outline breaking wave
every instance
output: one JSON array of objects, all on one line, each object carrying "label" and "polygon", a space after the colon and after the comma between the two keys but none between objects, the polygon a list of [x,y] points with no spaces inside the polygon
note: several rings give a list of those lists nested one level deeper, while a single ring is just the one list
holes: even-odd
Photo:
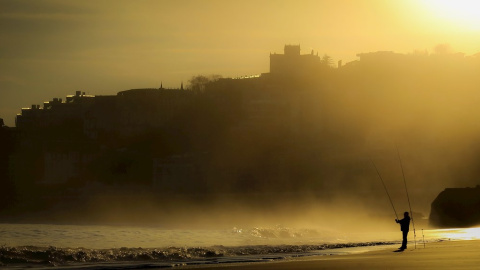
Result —
[{"label": "breaking wave", "polygon": [[335,231],[284,227],[280,225],[269,227],[234,228],[222,230],[172,230],[149,227],[78,226],[38,224],[0,224],[0,268],[41,268],[53,266],[57,269],[128,269],[169,268],[177,266],[271,261],[297,257],[350,253],[358,251],[382,248],[386,245],[398,243],[393,241],[399,234],[395,232],[391,237],[385,234],[356,236]]},{"label": "breaking wave", "polygon": [[[181,247],[153,248],[129,248],[99,249],[46,247],[30,246],[12,247],[4,246],[0,247],[0,266],[27,265],[31,267],[38,266],[63,266],[88,263],[92,264],[105,263],[133,262],[156,263],[154,267],[171,267],[179,265],[183,265],[217,263],[225,263],[235,261],[261,261],[279,259],[283,259],[287,257],[296,257],[328,254],[320,251],[351,247],[358,247],[388,245],[394,243],[386,242],[367,242],[363,243],[329,244],[315,245],[284,245],[272,246],[268,245],[250,246],[228,247],[224,246],[202,247]],[[117,266],[114,268],[121,268]]]}]

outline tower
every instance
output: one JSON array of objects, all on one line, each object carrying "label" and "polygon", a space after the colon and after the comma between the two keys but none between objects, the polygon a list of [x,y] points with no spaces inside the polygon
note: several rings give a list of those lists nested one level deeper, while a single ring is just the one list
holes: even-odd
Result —
[{"label": "tower", "polygon": [[289,56],[300,56],[300,45],[285,45],[284,48],[284,55]]},{"label": "tower", "polygon": [[310,54],[300,55],[300,45],[284,45],[284,54],[270,54],[270,73],[275,74],[291,76],[295,76],[309,74],[316,71],[320,68],[320,58],[318,55],[314,55],[314,50]]}]

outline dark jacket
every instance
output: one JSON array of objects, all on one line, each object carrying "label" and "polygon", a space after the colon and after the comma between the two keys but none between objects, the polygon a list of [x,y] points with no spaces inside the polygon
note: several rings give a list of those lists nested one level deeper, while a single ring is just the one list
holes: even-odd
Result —
[{"label": "dark jacket", "polygon": [[405,231],[408,232],[409,230],[410,221],[410,217],[408,216],[403,219],[395,221],[401,225],[401,231]]}]

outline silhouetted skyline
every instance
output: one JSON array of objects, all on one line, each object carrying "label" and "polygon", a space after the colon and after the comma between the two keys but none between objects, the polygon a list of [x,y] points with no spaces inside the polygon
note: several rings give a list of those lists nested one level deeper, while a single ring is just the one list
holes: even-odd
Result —
[{"label": "silhouetted skyline", "polygon": [[[55,170],[59,167],[67,168],[80,157],[74,155],[58,160],[56,152],[65,145],[73,153],[79,147],[86,151],[86,165],[90,158],[96,158],[95,166],[81,168],[90,174],[82,177],[109,183],[119,181],[138,181],[158,186],[158,178],[173,177],[162,173],[176,166],[187,166],[199,180],[214,183],[202,186],[209,190],[267,190],[273,183],[276,190],[337,190],[342,187],[344,192],[368,190],[370,173],[361,161],[369,151],[390,174],[396,164],[385,160],[392,142],[398,142],[410,160],[412,174],[422,177],[412,195],[421,195],[424,210],[438,192],[450,184],[464,186],[475,184],[477,161],[475,139],[480,132],[475,124],[476,99],[478,60],[476,24],[460,26],[464,21],[442,18],[437,8],[423,2],[329,1],[278,2],[244,3],[240,6],[228,1],[188,1],[181,5],[175,2],[116,2],[113,11],[109,1],[92,4],[82,2],[40,1],[34,3],[2,1],[0,33],[8,42],[1,42],[0,116],[8,127],[14,126],[14,115],[21,113],[20,122],[54,127],[33,135],[19,149],[39,159],[23,159],[22,153],[8,161],[16,166],[17,178],[26,179],[25,188],[39,181],[69,181],[78,169]],[[206,95],[186,95],[179,99],[158,95],[158,99],[167,109],[146,108],[140,99],[131,97],[170,88],[183,88],[187,91],[200,91]],[[30,118],[23,115],[40,113],[43,106],[58,108],[45,114],[56,112],[57,117]],[[59,98],[65,98],[79,101],[66,106]],[[436,185],[426,196],[423,187],[430,186],[432,180]],[[94,146],[84,146],[86,138],[95,142]],[[61,122],[72,115],[77,115],[74,121]],[[23,170],[22,162],[32,170]],[[169,188],[185,188],[180,184]],[[87,106],[93,99],[96,106]]]},{"label": "silhouetted skyline", "polygon": [[[115,95],[88,95],[80,90],[64,99],[58,98],[23,109],[17,117],[17,128],[2,128],[2,144],[12,149],[1,155],[5,163],[1,174],[9,176],[1,192],[15,197],[16,208],[47,207],[57,200],[83,205],[100,200],[107,206],[117,202],[130,201],[136,204],[151,198],[155,205],[172,196],[184,196],[182,203],[199,197],[213,203],[216,197],[231,194],[235,200],[244,201],[254,194],[262,194],[258,199],[271,200],[271,204],[294,203],[311,199],[329,202],[333,200],[354,201],[366,207],[377,203],[383,192],[377,182],[369,161],[372,157],[388,178],[393,199],[405,204],[403,187],[398,180],[398,161],[391,159],[394,144],[398,144],[405,159],[405,172],[414,183],[411,194],[415,199],[415,210],[426,215],[432,199],[446,187],[459,187],[476,185],[479,176],[476,138],[480,137],[480,128],[476,125],[479,108],[477,104],[479,80],[475,72],[480,65],[480,57],[448,52],[404,54],[386,51],[359,54],[359,60],[346,63],[337,68],[329,64],[328,57],[320,57],[313,51],[302,55],[300,45],[284,45],[284,53],[270,54],[270,69],[261,75],[239,78],[223,78],[217,75],[192,77],[187,88],[166,89],[162,84],[157,88],[140,88],[120,91]],[[97,198],[99,191],[113,192],[107,199]],[[377,212],[389,211],[386,203]],[[131,186],[139,189],[132,193]]]},{"label": "silhouetted skyline", "polygon": [[321,56],[328,54],[336,64],[339,59],[346,63],[356,59],[356,53],[390,50],[400,53],[426,50],[432,53],[437,44],[449,44],[453,51],[459,51],[471,55],[479,51],[480,38],[477,20],[467,25],[466,16],[460,16],[458,10],[450,8],[446,14],[442,3],[433,4],[427,1],[350,1],[245,1],[240,4],[234,1],[99,1],[95,2],[44,0],[34,2],[1,0],[0,25],[0,115],[8,126],[13,126],[15,116],[20,108],[55,97],[63,97],[78,90],[97,95],[112,95],[123,89],[157,87],[163,82],[164,88],[177,87],[181,82],[199,74],[220,74],[225,77],[235,77],[259,74],[268,70],[268,53],[282,53],[284,44],[301,44],[304,54],[313,50]]}]

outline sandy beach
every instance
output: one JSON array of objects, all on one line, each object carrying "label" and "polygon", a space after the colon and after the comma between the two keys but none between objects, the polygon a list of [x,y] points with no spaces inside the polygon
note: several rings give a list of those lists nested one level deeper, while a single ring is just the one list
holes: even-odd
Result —
[{"label": "sandy beach", "polygon": [[446,241],[431,243],[427,243],[425,249],[423,244],[418,244],[416,249],[411,245],[407,250],[400,252],[393,248],[377,251],[368,252],[359,254],[311,257],[306,259],[261,263],[257,263],[245,264],[189,267],[188,269],[213,269],[217,270],[226,269],[233,270],[238,269],[253,270],[260,269],[264,270],[271,269],[294,269],[298,270],[305,269],[358,269],[356,270],[367,269],[371,270],[380,269],[450,269],[480,269],[480,240],[465,240],[461,241]]}]

